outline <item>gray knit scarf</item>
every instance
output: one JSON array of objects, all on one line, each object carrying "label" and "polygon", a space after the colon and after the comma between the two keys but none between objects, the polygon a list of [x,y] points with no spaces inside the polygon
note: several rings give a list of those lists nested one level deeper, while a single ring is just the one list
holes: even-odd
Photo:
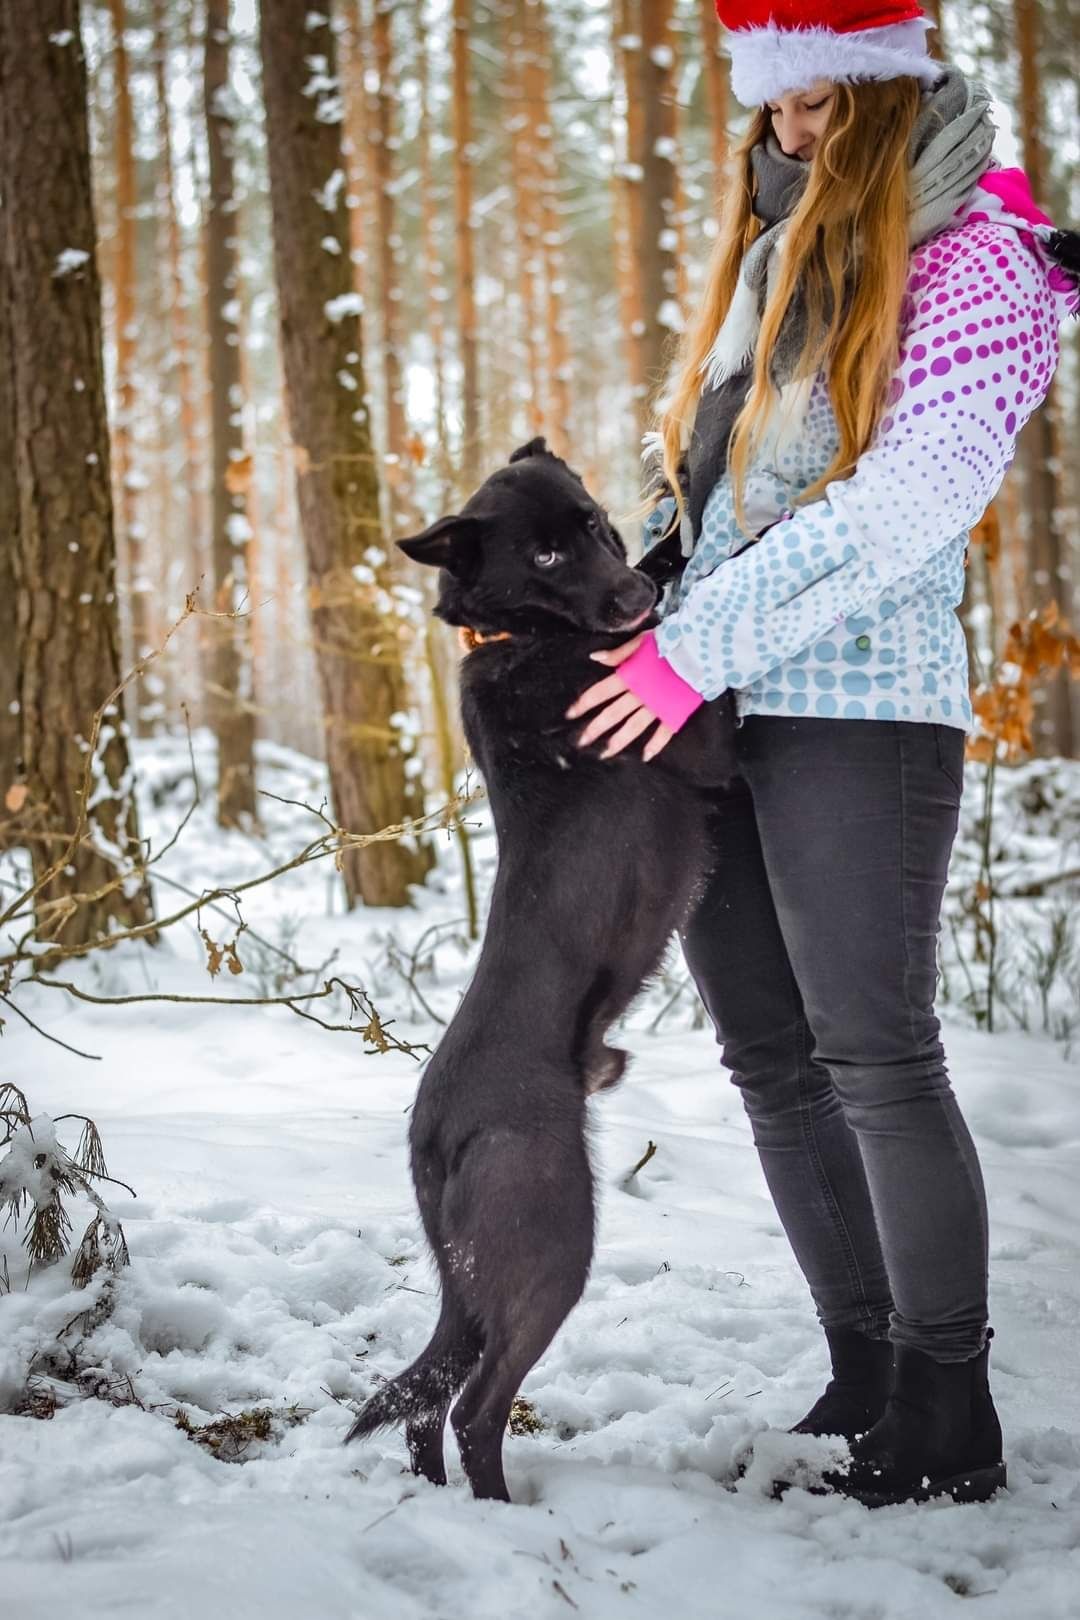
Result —
[{"label": "gray knit scarf", "polygon": [[[750,154],[756,182],[754,213],[766,226],[745,255],[734,303],[702,370],[707,373],[686,455],[689,533],[684,523],[683,553],[699,535],[705,501],[726,468],[730,433],[747,395],[752,377],[755,344],[765,306],[777,280],[785,227],[809,180],[810,165],[784,155],[772,134]],[[910,143],[912,185],[911,246],[915,246],[942,229],[970,196],[990,164],[995,131],[990,119],[990,96],[982,86],[967,80],[959,71],[948,67],[935,87],[927,92]],[[782,325],[770,368],[779,388],[791,382],[808,333],[804,300],[796,293]]]}]

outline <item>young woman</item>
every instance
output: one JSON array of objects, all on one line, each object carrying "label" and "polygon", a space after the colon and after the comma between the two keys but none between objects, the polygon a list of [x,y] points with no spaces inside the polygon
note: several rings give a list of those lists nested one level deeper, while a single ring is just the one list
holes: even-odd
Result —
[{"label": "young woman", "polygon": [[654,758],[700,703],[736,691],[740,780],[716,803],[716,875],[684,934],[684,951],[748,1110],[766,1179],[828,1338],[834,1378],[797,1430],[849,1438],[851,1467],[827,1483],[870,1504],[939,1495],[985,1500],[1005,1481],[1001,1432],[988,1384],[987,1211],[978,1157],[949,1082],[934,1009],[939,912],[958,818],[970,711],[965,643],[959,619],[968,534],[998,489],[1024,423],[1045,397],[1058,358],[1060,318],[1077,308],[1077,284],[1054,259],[1060,245],[1019,171],[994,166],[987,94],[926,54],[927,21],[916,3],[719,4],[730,38],[734,94],[757,112],[739,149],[701,310],[685,335],[656,442],[670,493],[657,518],[679,520],[686,569],[667,595],[661,627],[597,658],[616,671],[589,688],[568,713],[592,716],[578,739],[617,753],[651,731],[643,752]]}]

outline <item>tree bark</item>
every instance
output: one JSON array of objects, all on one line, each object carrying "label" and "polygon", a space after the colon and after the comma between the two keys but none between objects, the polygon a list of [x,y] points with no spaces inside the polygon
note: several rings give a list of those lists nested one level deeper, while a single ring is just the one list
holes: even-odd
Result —
[{"label": "tree bark", "polygon": [[[1056,420],[1057,390],[1052,388],[1045,402],[1024,431],[1021,440],[1031,538],[1031,574],[1035,607],[1056,602],[1064,618],[1070,617],[1071,605],[1067,561],[1067,541],[1062,522],[1063,505],[1057,450]],[[1015,37],[1020,66],[1020,121],[1025,165],[1037,203],[1046,201],[1048,173],[1043,127],[1040,57],[1041,41],[1040,10],[1037,0],[1014,0]],[[1061,674],[1047,687],[1046,701],[1036,723],[1036,738],[1041,752],[1072,758],[1075,742],[1070,684],[1067,675]]]},{"label": "tree bark", "polygon": [[670,341],[678,326],[676,114],[671,23],[673,0],[643,0],[641,14],[640,96],[644,107],[643,153],[641,158],[643,219],[639,241],[644,297],[644,365],[647,394],[650,399],[666,380]]},{"label": "tree bark", "polygon": [[[152,590],[145,532],[141,519],[134,436],[137,402],[136,379],[136,211],[137,207],[132,110],[126,42],[126,0],[109,0],[113,59],[114,105],[113,152],[116,192],[116,237],[113,265],[115,356],[115,407],[111,432],[118,550],[125,563],[132,649],[137,659],[151,650],[150,599]],[[129,694],[137,734],[145,735],[153,728],[143,712],[145,695],[140,681],[134,682]]]},{"label": "tree bark", "polygon": [[412,471],[406,401],[405,368],[407,348],[402,265],[402,243],[395,190],[397,141],[394,112],[396,106],[392,12],[397,0],[375,0],[372,34],[378,89],[375,98],[376,115],[371,137],[373,143],[377,227],[384,340],[382,347],[386,409],[386,481],[389,493],[389,528],[392,539],[415,531],[418,522],[412,487]]},{"label": "tree bark", "polygon": [[648,390],[645,365],[645,304],[642,265],[644,230],[643,186],[644,122],[641,94],[641,50],[640,17],[643,0],[616,0],[613,20],[615,36],[613,43],[625,120],[625,147],[615,172],[616,201],[615,218],[616,273],[618,282],[621,325],[638,432],[643,432],[647,424]]},{"label": "tree bark", "polygon": [[[337,822],[353,833],[371,833],[423,813],[421,784],[406,768],[412,745],[400,721],[408,705],[402,667],[402,638],[379,521],[379,489],[366,391],[361,336],[348,257],[348,221],[343,188],[332,183],[344,171],[334,35],[327,16],[286,0],[262,0],[260,38],[280,325],[288,408],[297,462],[299,508],[307,553],[316,656],[319,667],[333,801]],[[428,864],[424,850],[388,840],[345,855],[343,865],[348,902],[388,906],[408,904],[410,883],[421,880]]]},{"label": "tree bark", "polygon": [[930,50],[935,59],[942,61],[948,61],[948,40],[945,28],[944,7],[943,0],[927,0],[926,9],[935,26],[929,37]]},{"label": "tree bark", "polygon": [[204,70],[204,103],[209,161],[209,190],[206,223],[207,301],[212,433],[212,551],[215,613],[222,616],[211,625],[212,671],[211,714],[218,747],[218,821],[223,828],[243,824],[256,812],[254,749],[255,731],[254,685],[249,613],[251,608],[250,529],[246,508],[249,469],[244,444],[237,255],[237,203],[234,176],[234,132],[229,81],[229,0],[207,0]]},{"label": "tree bark", "polygon": [[551,47],[545,0],[520,0],[517,17],[521,56],[521,87],[529,121],[529,141],[538,209],[536,252],[542,257],[545,319],[542,326],[547,364],[547,392],[543,417],[552,449],[564,457],[570,454],[572,435],[570,400],[571,363],[563,303],[563,264],[564,234],[558,199],[558,160],[554,142],[550,103]]},{"label": "tree bark", "polygon": [[471,0],[453,0],[452,43],[453,84],[452,119],[454,154],[455,239],[457,258],[457,318],[462,370],[462,449],[459,473],[465,493],[471,493],[480,481],[481,451],[475,279],[474,226],[472,218],[474,153],[472,149],[469,56]]},{"label": "tree bark", "polygon": [[543,363],[542,230],[539,214],[539,191],[537,169],[539,111],[526,89],[524,61],[525,41],[525,0],[511,0],[504,13],[506,67],[503,81],[514,200],[514,244],[524,363],[525,405],[529,437],[545,432],[546,412],[545,368]]},{"label": "tree bark", "polygon": [[[38,937],[73,946],[152,919],[149,893],[139,879],[114,880],[141,856],[122,700],[106,711],[85,803],[86,747],[96,714],[119,682],[116,564],[102,344],[101,302],[91,190],[85,70],[76,0],[39,0],[29,9],[18,0],[0,0],[0,188],[7,217],[4,244],[14,361],[15,458],[19,505],[15,574],[18,633],[21,651],[19,691],[21,747],[28,791],[20,840],[31,850],[35,880],[43,883],[36,899]],[[60,874],[46,880],[81,821],[86,830]]]},{"label": "tree bark", "polygon": [[727,59],[722,52],[721,34],[714,0],[698,0],[703,70],[709,119],[713,177],[713,205],[717,208],[726,186],[727,166],[730,150],[728,123],[730,112],[730,76]]},{"label": "tree bark", "polygon": [[442,510],[449,509],[453,479],[448,447],[446,370],[445,269],[440,251],[433,169],[429,39],[423,4],[417,4],[414,9],[416,40],[419,111],[417,138],[419,148],[421,209],[421,249],[424,272],[426,320],[430,339],[432,367],[435,383],[435,429],[437,464],[442,490]]},{"label": "tree bark", "polygon": [[[16,629],[14,556],[18,545],[18,491],[16,481],[13,357],[10,300],[7,288],[7,251],[5,240],[9,210],[0,196],[0,829],[17,801],[15,793],[7,800],[20,777],[18,699],[19,673]],[[0,849],[7,845],[6,833],[0,830]]]},{"label": "tree bark", "polygon": [[183,274],[183,248],[176,198],[176,181],[171,118],[168,100],[168,38],[164,0],[153,0],[154,66],[158,141],[161,166],[159,197],[164,224],[168,319],[183,458],[181,479],[187,531],[186,544],[190,557],[186,571],[192,589],[210,562],[204,553],[203,467],[198,430],[198,389],[192,355],[191,321]]}]

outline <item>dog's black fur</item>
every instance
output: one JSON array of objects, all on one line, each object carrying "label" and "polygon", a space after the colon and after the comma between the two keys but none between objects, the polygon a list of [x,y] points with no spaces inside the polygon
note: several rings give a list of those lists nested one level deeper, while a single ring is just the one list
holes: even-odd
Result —
[{"label": "dog's black fur", "polygon": [[450,1402],[462,1390],[451,1416],[466,1474],[477,1496],[508,1500],[500,1450],[513,1397],[583,1291],[594,1242],[593,1186],[586,1146],[586,1100],[590,1092],[618,1083],[628,1057],[605,1044],[605,1033],[655,971],[708,866],[707,792],[734,774],[731,700],[704,705],[653,762],[643,762],[640,742],[607,762],[574,742],[586,722],[565,719],[566,708],[607,671],[588,657],[655,623],[656,584],[628,565],[623,542],[578,476],[538,438],[522,448],[455,514],[399,545],[413,560],[442,567],[437,613],[449,623],[511,637],[477,647],[464,660],[461,679],[465,734],[487,786],[497,831],[499,862],[483,949],[473,979],[420,1084],[410,1127],[411,1164],[420,1211],[441,1279],[441,1313],[432,1340],[414,1363],[366,1402],[348,1439],[404,1419],[414,1471],[444,1483],[443,1432]]}]

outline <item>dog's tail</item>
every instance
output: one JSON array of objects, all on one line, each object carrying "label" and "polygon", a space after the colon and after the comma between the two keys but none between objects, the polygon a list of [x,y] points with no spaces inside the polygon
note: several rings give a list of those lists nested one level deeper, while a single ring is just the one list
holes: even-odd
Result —
[{"label": "dog's tail", "polygon": [[466,1331],[450,1339],[441,1322],[430,1343],[413,1364],[374,1393],[364,1404],[346,1438],[346,1442],[373,1434],[380,1429],[439,1413],[465,1381],[480,1356],[480,1340]]}]

